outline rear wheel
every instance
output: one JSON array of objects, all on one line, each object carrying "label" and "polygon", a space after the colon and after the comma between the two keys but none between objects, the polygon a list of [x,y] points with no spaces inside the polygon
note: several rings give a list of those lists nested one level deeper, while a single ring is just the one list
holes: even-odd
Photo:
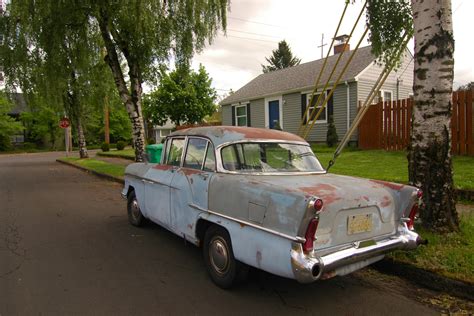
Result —
[{"label": "rear wheel", "polygon": [[139,205],[134,191],[131,191],[128,196],[127,201],[127,208],[128,218],[130,223],[135,226],[142,226],[144,223],[145,219],[142,214]]},{"label": "rear wheel", "polygon": [[230,237],[227,231],[222,227],[214,225],[208,228],[205,235],[203,249],[204,260],[209,274],[215,284],[222,288],[227,289],[234,285],[239,276],[240,272],[242,269],[242,264],[234,258]]}]

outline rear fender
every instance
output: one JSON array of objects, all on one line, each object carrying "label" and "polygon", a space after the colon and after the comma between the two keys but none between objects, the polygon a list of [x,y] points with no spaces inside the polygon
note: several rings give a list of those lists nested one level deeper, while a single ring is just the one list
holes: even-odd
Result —
[{"label": "rear fender", "polygon": [[292,241],[286,238],[272,234],[254,227],[250,226],[213,214],[204,212],[199,214],[199,218],[220,226],[226,229],[230,235],[234,256],[237,260],[246,264],[283,277],[294,278],[291,262],[290,253],[292,245]]}]

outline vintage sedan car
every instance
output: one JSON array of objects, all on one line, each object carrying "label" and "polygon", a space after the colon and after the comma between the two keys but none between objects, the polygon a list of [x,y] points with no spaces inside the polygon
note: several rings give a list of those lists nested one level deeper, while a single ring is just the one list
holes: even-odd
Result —
[{"label": "vintage sedan car", "polygon": [[415,187],[385,182],[331,174],[325,171],[305,140],[295,135],[275,130],[223,126],[194,128],[174,132],[167,137],[160,164],[135,163],[128,166],[125,173],[125,184],[122,194],[127,200],[129,222],[139,227],[147,218],[203,249],[204,260],[211,278],[219,287],[228,288],[251,266],[284,277],[307,283],[353,272],[379,260],[388,252],[397,249],[415,249],[422,241],[412,228],[422,193]]}]

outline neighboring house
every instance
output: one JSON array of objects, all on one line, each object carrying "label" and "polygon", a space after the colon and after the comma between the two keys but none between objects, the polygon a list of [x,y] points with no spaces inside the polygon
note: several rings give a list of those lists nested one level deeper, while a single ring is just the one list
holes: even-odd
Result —
[{"label": "neighboring house", "polygon": [[165,124],[160,126],[156,125],[153,126],[154,137],[157,144],[158,143],[159,143],[169,134],[176,128],[176,125],[174,124],[168,119],[166,123]]},{"label": "neighboring house", "polygon": [[[288,68],[259,75],[236,92],[221,101],[223,125],[230,125],[274,128],[277,121],[283,130],[293,133],[297,133],[317,77],[325,59],[321,59]],[[357,113],[359,101],[364,102],[383,68],[371,53],[371,46],[358,49],[353,59],[340,81],[326,107],[308,136],[309,141],[322,142],[326,140],[328,114],[333,116],[339,139],[345,134]],[[383,100],[393,100],[406,98],[412,95],[413,73],[413,55],[407,50],[399,69],[390,74],[382,87],[378,97],[374,99],[373,103]],[[320,93],[342,50],[349,50],[349,46],[342,43],[334,47],[335,54],[329,57],[323,74],[320,81],[318,93]],[[328,93],[353,51],[345,51],[332,78],[328,87],[324,93]],[[354,134],[351,140],[356,141],[358,136]]]}]

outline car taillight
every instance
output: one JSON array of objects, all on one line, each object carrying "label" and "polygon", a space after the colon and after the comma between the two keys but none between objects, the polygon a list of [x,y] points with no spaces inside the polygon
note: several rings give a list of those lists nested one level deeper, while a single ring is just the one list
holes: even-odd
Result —
[{"label": "car taillight", "polygon": [[316,238],[315,235],[319,222],[319,218],[312,218],[309,223],[305,234],[305,241],[303,245],[303,251],[305,252],[309,252],[313,250],[313,245]]},{"label": "car taillight", "polygon": [[407,225],[408,229],[413,230],[414,228],[414,222],[416,217],[418,213],[419,205],[421,199],[423,195],[423,191],[419,190],[417,192],[417,200],[410,211],[409,216],[409,220],[407,223]]},{"label": "car taillight", "polygon": [[318,212],[322,209],[323,205],[323,201],[320,199],[316,199],[314,202],[313,206],[316,212]]}]

